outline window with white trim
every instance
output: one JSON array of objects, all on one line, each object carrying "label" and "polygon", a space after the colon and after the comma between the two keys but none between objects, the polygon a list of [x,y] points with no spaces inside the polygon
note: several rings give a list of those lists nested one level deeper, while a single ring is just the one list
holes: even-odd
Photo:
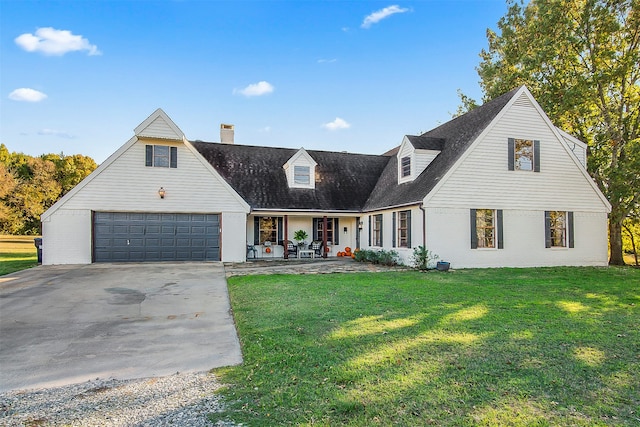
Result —
[{"label": "window with white trim", "polygon": [[538,140],[512,138],[508,138],[508,169],[514,171],[525,171],[540,172],[540,141]]},{"label": "window with white trim", "polygon": [[478,209],[476,212],[476,230],[478,242],[478,248],[495,248],[496,244],[496,238],[495,211],[490,209]]},{"label": "window with white trim", "polygon": [[382,219],[383,215],[381,214],[371,216],[372,222],[372,246],[377,246],[382,247],[382,228],[383,224]]},{"label": "window with white trim", "polygon": [[397,247],[410,247],[411,218],[409,209],[408,210],[398,212],[397,229],[398,243]]},{"label": "window with white trim", "polygon": [[164,145],[145,145],[145,166],[150,167],[177,168],[177,147]]},{"label": "window with white trim", "polygon": [[310,166],[302,166],[294,165],[294,184],[305,185],[310,185]]},{"label": "window with white trim", "polygon": [[574,248],[574,216],[573,212],[561,211],[545,211],[545,248]]},{"label": "window with white trim", "polygon": [[411,175],[411,158],[410,156],[406,156],[401,158],[401,177],[407,177]]}]

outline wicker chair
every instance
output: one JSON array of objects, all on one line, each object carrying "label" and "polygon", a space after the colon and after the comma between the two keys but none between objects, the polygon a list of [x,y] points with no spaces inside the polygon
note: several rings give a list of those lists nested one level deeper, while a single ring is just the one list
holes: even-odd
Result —
[{"label": "wicker chair", "polygon": [[318,257],[322,257],[323,255],[323,242],[321,241],[313,241],[310,246],[310,249],[314,250],[315,256]]},{"label": "wicker chair", "polygon": [[298,253],[298,246],[296,245],[291,241],[287,240],[286,243],[286,247],[287,255],[297,257]]}]

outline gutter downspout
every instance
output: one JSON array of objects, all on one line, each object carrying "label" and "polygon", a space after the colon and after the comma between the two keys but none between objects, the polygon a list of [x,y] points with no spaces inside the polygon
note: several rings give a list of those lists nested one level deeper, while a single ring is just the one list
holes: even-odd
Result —
[{"label": "gutter downspout", "polygon": [[423,242],[423,247],[427,248],[426,247],[426,211],[424,207],[424,203],[422,201],[419,207],[420,209],[423,213],[422,217],[423,221],[423,229],[422,227],[423,234],[422,238]]}]

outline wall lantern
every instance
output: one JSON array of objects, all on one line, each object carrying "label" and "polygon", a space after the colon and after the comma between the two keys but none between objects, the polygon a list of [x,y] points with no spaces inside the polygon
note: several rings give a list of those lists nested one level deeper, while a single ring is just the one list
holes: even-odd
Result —
[{"label": "wall lantern", "polygon": [[358,227],[361,231],[363,228],[363,223],[361,220],[358,224]]},{"label": "wall lantern", "polygon": [[162,200],[163,199],[164,199],[166,192],[166,191],[163,187],[159,187],[161,188],[158,190],[158,194]]},{"label": "wall lantern", "polygon": [[344,234],[347,234],[348,232],[348,231],[347,227],[344,227],[343,230]]}]

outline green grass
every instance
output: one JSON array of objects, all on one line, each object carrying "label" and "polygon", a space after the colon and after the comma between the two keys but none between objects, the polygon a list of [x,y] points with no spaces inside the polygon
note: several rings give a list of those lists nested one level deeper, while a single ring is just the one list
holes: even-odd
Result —
[{"label": "green grass", "polygon": [[244,356],[243,365],[214,370],[226,387],[222,393],[227,408],[225,413],[211,415],[212,419],[228,419],[251,426],[272,425],[339,425],[362,426],[378,425],[513,426],[635,426],[640,425],[640,270],[629,268],[466,269],[448,273],[381,273],[230,277],[229,289]]},{"label": "green grass", "polygon": [[34,236],[14,236],[0,235],[0,276],[8,274],[13,272],[30,268],[37,265],[37,253],[34,244]]}]

